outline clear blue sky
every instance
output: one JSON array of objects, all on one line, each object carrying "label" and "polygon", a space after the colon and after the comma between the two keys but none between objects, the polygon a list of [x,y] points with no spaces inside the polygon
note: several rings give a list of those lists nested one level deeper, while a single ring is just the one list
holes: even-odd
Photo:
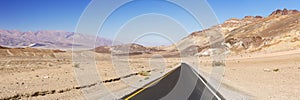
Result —
[{"label": "clear blue sky", "polygon": [[15,29],[24,31],[33,30],[33,31],[40,30],[59,30],[74,31],[74,27],[76,26],[77,22],[77,21],[87,5],[89,4],[90,0],[0,0],[0,29]]},{"label": "clear blue sky", "polygon": [[[91,0],[0,0],[0,29],[15,29],[23,31],[27,31],[32,30],[32,31],[43,30],[59,30],[74,31],[81,14],[88,5]],[[180,8],[171,4],[163,2],[159,2],[159,0],[149,0],[147,1],[141,1],[134,4],[124,6],[116,11],[109,20],[104,27],[107,31],[104,33],[103,37],[110,38],[114,37],[113,31],[123,24],[129,19],[133,17],[142,13],[149,12],[163,13],[173,17],[182,23],[187,29],[190,32],[201,30],[201,28],[189,14]],[[285,8],[292,9],[296,9],[300,10],[300,0],[236,0],[208,0],[208,2],[221,22],[223,22],[230,18],[242,18],[248,15],[258,15],[267,16],[273,11],[277,9],[281,9]],[[135,12],[126,16],[122,12],[128,10]],[[121,17],[117,14],[124,15]]]}]

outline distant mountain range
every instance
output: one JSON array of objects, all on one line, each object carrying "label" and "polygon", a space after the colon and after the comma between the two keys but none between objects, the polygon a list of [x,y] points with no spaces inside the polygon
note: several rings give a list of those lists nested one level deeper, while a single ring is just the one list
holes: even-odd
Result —
[{"label": "distant mountain range", "polygon": [[[133,54],[151,54],[156,52],[163,53],[169,56],[175,56],[180,54],[178,48],[180,48],[180,52],[186,52],[190,55],[207,55],[214,49],[211,45],[210,39],[208,35],[219,33],[224,37],[224,41],[220,44],[226,47],[231,54],[236,54],[258,52],[274,52],[290,50],[296,49],[300,49],[300,12],[296,10],[279,9],[274,11],[268,16],[246,16],[241,19],[233,18],[229,19],[223,23],[210,28],[195,32],[192,33],[178,42],[170,46],[150,47],[145,47],[141,45],[137,44],[127,44],[111,46],[113,41],[99,37],[97,37],[94,50],[99,53],[109,53],[122,54],[126,53]],[[76,47],[81,48],[94,46],[95,45],[90,43],[95,39],[95,37],[82,34],[75,34],[74,32],[54,31],[23,32],[14,30],[0,30],[0,45],[7,47],[35,47],[59,49]],[[189,52],[192,50],[197,50],[197,52]],[[75,37],[76,39],[75,43],[72,42]],[[216,37],[216,38],[212,40],[216,40],[221,37]],[[219,43],[217,42],[212,44]]]},{"label": "distant mountain range", "polygon": [[[38,48],[59,49],[68,49],[72,48],[72,46],[80,48],[89,47],[94,44],[96,47],[101,46],[108,46],[112,45],[112,41],[108,39],[97,37],[96,42],[92,42],[95,41],[95,37],[93,36],[82,34],[72,32],[60,31],[50,31],[46,30],[33,32],[32,31],[24,32],[16,30],[0,30],[0,45],[8,47],[29,47]],[[73,44],[73,38],[76,38],[76,40]]]}]

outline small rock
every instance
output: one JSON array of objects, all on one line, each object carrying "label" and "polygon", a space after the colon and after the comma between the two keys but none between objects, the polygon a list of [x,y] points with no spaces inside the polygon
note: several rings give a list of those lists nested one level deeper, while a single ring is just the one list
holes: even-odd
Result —
[{"label": "small rock", "polygon": [[270,72],[271,70],[266,68],[262,70],[264,70],[264,72]]},{"label": "small rock", "polygon": [[49,76],[45,76],[42,78],[46,79],[51,78]]},{"label": "small rock", "polygon": [[54,66],[50,63],[47,65],[50,67]]}]

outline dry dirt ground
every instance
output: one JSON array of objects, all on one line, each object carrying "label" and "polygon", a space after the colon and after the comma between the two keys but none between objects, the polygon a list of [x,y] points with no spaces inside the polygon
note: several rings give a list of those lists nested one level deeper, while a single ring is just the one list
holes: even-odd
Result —
[{"label": "dry dirt ground", "polygon": [[[233,56],[228,56],[226,59],[226,66],[223,79],[223,87],[231,88],[242,93],[250,96],[250,99],[259,100],[300,100],[300,61],[300,50],[292,50],[294,51],[289,51],[274,53],[266,54],[262,53],[254,54],[248,54]],[[206,62],[207,58],[203,58],[202,66],[207,66],[211,63]],[[207,72],[209,72],[213,69],[210,67],[201,67]]]},{"label": "dry dirt ground", "polygon": [[[110,99],[122,97],[142,85],[152,80],[174,68],[174,66],[180,62],[180,58],[161,58],[148,55],[138,56],[131,56],[128,61],[125,58],[119,57],[112,62],[113,57],[109,54],[101,54],[88,51],[76,53],[74,62],[72,62],[72,52],[66,52],[54,53],[52,57],[13,55],[7,56],[1,55],[0,60],[0,100],[5,99],[80,99],[85,99],[84,94],[91,96],[91,98],[101,97],[105,99]],[[226,57],[226,64],[225,71],[223,76],[221,88],[228,88],[239,93],[245,94],[251,98],[247,99],[264,100],[300,100],[300,54],[298,50],[267,54],[262,53],[258,54],[252,54],[234,55]],[[200,57],[200,69],[209,74],[212,70],[210,57]],[[79,72],[86,72],[90,74],[89,71],[97,72],[96,80],[88,81],[79,81],[89,77],[81,77]],[[83,61],[86,56],[90,56],[95,54],[95,60],[89,60]],[[92,90],[98,91],[96,96],[91,93]],[[121,67],[129,62],[129,67]],[[95,70],[86,69],[94,66]],[[165,64],[158,62],[165,61]],[[149,66],[149,62],[154,65]]]}]

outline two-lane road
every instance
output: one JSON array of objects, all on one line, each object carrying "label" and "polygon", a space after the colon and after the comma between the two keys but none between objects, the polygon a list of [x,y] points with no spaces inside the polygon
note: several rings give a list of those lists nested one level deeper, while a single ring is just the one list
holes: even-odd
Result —
[{"label": "two-lane road", "polygon": [[129,100],[160,100],[158,99],[167,100],[226,100],[220,94],[207,83],[207,81],[197,73],[188,65],[182,62],[181,66],[176,69],[153,81],[139,89],[123,97],[122,99]]}]

